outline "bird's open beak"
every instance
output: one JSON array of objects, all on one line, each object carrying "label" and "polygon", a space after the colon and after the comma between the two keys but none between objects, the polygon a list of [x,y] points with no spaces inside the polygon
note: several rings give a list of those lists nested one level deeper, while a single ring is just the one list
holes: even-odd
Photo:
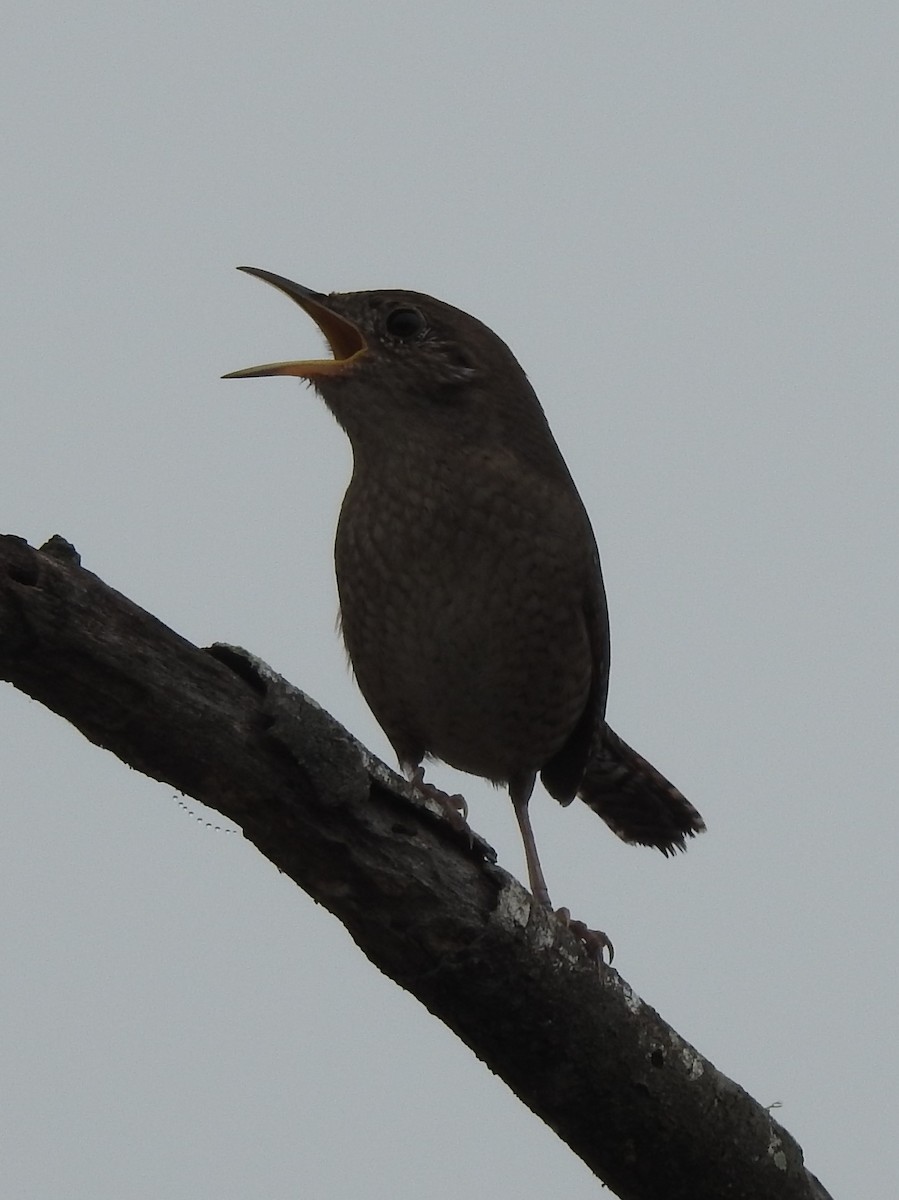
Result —
[{"label": "bird's open beak", "polygon": [[329,305],[329,298],[273,273],[258,268],[240,267],[238,269],[266,281],[293,299],[317,324],[326,337],[334,357],[330,359],[319,359],[272,363],[252,367],[225,374],[224,379],[280,375],[288,375],[309,379],[342,373],[353,362],[366,351],[367,345],[360,331],[353,323],[336,313]]}]

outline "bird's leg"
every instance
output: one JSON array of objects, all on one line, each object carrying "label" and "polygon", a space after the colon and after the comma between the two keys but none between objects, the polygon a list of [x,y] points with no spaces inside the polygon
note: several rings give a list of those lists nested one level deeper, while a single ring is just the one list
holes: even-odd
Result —
[{"label": "bird's leg", "polygon": [[428,797],[438,802],[444,809],[451,824],[458,830],[467,830],[468,805],[464,797],[460,794],[450,795],[433,785],[424,781],[424,767],[420,764],[404,764],[404,768],[413,787]]},{"label": "bird's leg", "polygon": [[536,844],[529,816],[528,806],[535,779],[535,773],[531,773],[527,776],[510,780],[509,791],[515,813],[519,826],[524,846],[530,888],[533,895],[541,904],[548,908],[552,907],[547,887],[537,852]]},{"label": "bird's leg", "polygon": [[[542,905],[552,911],[552,906],[537,852],[536,843],[529,817],[528,806],[536,775],[532,774],[523,778],[510,780],[509,791],[523,840],[531,892]],[[607,950],[610,965],[614,955],[614,948],[609,938],[601,931],[590,929],[585,923],[571,918],[569,909],[561,908],[554,913],[582,942],[590,957],[601,963]]]}]

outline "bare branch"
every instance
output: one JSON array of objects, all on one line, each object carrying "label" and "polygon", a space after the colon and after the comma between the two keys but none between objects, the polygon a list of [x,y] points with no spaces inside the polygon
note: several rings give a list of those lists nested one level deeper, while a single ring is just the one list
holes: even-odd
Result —
[{"label": "bare branch", "polygon": [[227,647],[197,648],[80,566],[76,552],[58,537],[37,552],[19,538],[0,536],[0,676],[68,720],[89,739],[149,776],[164,781],[235,821],[262,853],[343,923],[366,956],[444,1022],[624,1200],[829,1200],[826,1191],[804,1167],[800,1146],[762,1107],[679,1037],[613,970],[589,963],[576,939],[494,863],[491,849],[479,839],[469,843],[321,708],[245,652]]}]

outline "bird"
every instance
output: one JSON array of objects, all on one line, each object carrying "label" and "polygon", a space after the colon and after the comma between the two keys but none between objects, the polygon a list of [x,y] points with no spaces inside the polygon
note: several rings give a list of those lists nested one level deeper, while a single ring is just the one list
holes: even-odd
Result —
[{"label": "bird", "polygon": [[[538,774],[549,795],[565,806],[580,798],[625,842],[658,848],[667,857],[706,828],[702,817],[681,792],[609,727],[605,718],[610,668],[609,618],[600,560],[591,523],[535,391],[509,346],[479,319],[429,295],[397,289],[322,294],[264,269],[239,267],[290,297],[318,326],[331,352],[325,357],[265,364],[231,372],[224,379],[291,375],[311,383],[350,440],[354,464],[337,523],[335,554],[341,633],[358,686],[411,781],[467,812],[461,797],[448,797],[424,782],[423,762],[435,759],[507,789],[521,834],[531,893],[542,906],[552,908],[528,811]],[[611,941],[576,922],[600,954]]]}]

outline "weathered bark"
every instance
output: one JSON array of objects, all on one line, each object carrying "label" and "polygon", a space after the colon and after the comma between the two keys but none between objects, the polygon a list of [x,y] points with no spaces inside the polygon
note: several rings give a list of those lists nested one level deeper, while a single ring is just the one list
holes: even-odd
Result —
[{"label": "weathered bark", "polygon": [[173,786],[233,820],[264,855],[342,921],[366,956],[449,1026],[623,1200],[827,1200],[827,1192],[804,1167],[800,1147],[770,1114],[676,1034],[612,969],[589,962],[576,938],[496,865],[488,845],[458,833],[317,705],[247,653],[221,645],[199,650],[82,567],[76,553],[59,537],[37,551],[16,537],[0,537],[0,676],[74,724],[86,737],[144,773]]}]

